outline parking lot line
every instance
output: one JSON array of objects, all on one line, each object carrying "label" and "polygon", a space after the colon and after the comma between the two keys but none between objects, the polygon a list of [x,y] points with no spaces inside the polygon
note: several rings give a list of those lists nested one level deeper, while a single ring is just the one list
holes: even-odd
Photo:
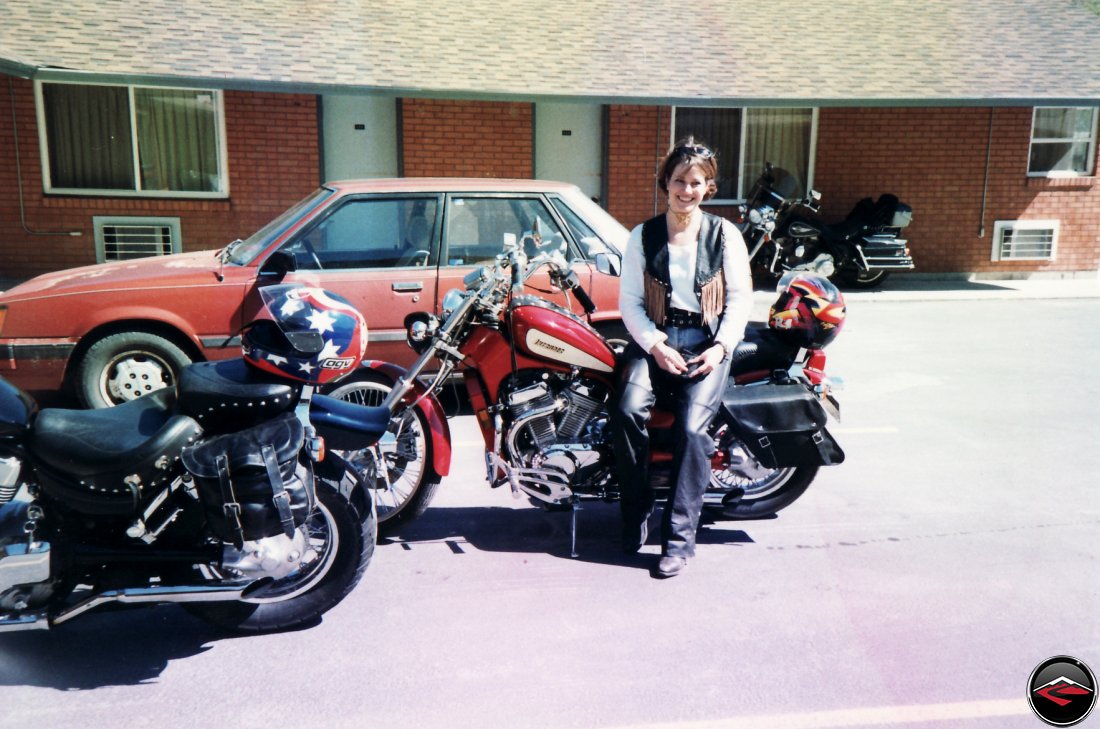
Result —
[{"label": "parking lot line", "polygon": [[1032,715],[1025,698],[1019,699],[871,707],[814,712],[736,717],[695,722],[681,722],[644,725],[635,729],[855,729],[859,727],[874,726],[906,725],[927,722],[948,722],[972,719]]}]

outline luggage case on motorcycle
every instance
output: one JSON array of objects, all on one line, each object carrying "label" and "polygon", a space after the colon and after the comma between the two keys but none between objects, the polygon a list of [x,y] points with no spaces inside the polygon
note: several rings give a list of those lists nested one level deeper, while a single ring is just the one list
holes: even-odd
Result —
[{"label": "luggage case on motorcycle", "polygon": [[194,480],[211,529],[219,538],[240,546],[243,542],[283,534],[290,536],[307,518],[315,503],[312,467],[308,459],[301,456],[304,439],[304,426],[293,414],[287,413],[277,418],[238,432],[220,436],[199,445],[185,449],[181,455],[183,464]]},{"label": "luggage case on motorcycle", "polygon": [[843,462],[845,454],[826,428],[827,414],[815,395],[798,381],[774,379],[766,383],[749,385],[729,385],[723,397],[723,405],[736,433],[761,464],[769,468],[786,468],[807,465],[831,465]]}]

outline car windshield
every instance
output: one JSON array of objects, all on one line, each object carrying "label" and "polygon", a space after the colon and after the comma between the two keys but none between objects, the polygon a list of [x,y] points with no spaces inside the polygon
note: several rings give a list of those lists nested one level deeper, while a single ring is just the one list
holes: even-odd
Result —
[{"label": "car windshield", "polygon": [[242,242],[233,246],[226,261],[238,265],[248,265],[278,237],[296,222],[305,214],[312,210],[336,192],[328,187],[321,187],[297,203]]}]

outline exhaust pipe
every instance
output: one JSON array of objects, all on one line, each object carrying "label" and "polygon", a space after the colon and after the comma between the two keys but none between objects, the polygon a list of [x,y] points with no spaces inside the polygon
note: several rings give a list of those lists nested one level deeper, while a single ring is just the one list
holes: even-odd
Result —
[{"label": "exhaust pipe", "polygon": [[32,615],[0,616],[0,632],[10,632],[37,629],[47,629],[61,624],[103,605],[115,603],[130,604],[153,603],[217,602],[238,600],[252,581],[232,583],[215,587],[208,585],[187,585],[128,588],[107,591],[88,597],[51,618],[44,612]]}]

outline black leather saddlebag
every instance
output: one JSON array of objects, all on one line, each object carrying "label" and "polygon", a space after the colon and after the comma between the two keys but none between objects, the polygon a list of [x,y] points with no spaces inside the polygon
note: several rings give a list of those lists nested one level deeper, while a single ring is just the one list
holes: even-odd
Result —
[{"label": "black leather saddlebag", "polygon": [[844,453],[825,427],[827,414],[815,395],[802,384],[794,381],[783,382],[774,380],[763,384],[729,386],[723,396],[723,404],[737,434],[760,463],[769,468],[783,468],[807,465],[831,465],[843,462]]},{"label": "black leather saddlebag", "polygon": [[290,536],[306,520],[314,505],[315,495],[311,462],[302,453],[305,429],[294,415],[288,413],[277,418],[238,432],[221,436],[182,451],[181,460],[194,480],[212,530],[218,537],[239,547],[243,542],[283,534]]}]

